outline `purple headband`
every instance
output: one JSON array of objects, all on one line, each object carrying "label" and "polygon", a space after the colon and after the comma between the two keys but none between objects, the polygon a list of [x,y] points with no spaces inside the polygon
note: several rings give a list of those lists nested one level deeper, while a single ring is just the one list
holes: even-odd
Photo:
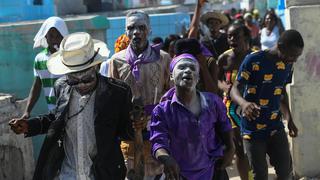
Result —
[{"label": "purple headband", "polygon": [[175,66],[180,60],[185,59],[190,59],[196,62],[198,62],[196,58],[192,55],[187,53],[184,53],[180,55],[173,58],[170,64],[170,72],[172,73]]}]

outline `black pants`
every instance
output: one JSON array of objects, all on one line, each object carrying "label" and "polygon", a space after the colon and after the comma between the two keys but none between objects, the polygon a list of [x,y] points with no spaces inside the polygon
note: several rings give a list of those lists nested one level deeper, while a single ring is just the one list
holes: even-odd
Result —
[{"label": "black pants", "polygon": [[212,179],[213,180],[229,180],[229,178],[226,170],[225,169],[223,170],[218,170],[216,169],[214,173],[214,175]]},{"label": "black pants", "polygon": [[266,155],[267,153],[270,159],[270,164],[275,167],[276,174],[279,180],[287,180],[292,179],[292,161],[289,149],[288,139],[285,131],[280,129],[277,133],[272,136],[267,140],[244,140],[244,145],[249,161],[250,166],[253,171],[254,179],[257,180],[268,180],[268,167],[266,159]]}]

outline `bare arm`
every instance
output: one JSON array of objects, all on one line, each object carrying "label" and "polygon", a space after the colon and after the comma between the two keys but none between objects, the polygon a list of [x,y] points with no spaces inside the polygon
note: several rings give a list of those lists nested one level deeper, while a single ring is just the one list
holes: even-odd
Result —
[{"label": "bare arm", "polygon": [[217,73],[218,88],[224,92],[227,93],[229,93],[231,89],[232,85],[232,84],[225,81],[224,74],[225,73],[223,67],[225,64],[227,60],[228,55],[223,54],[219,56],[217,63],[218,72]]},{"label": "bare arm", "polygon": [[156,159],[158,159],[159,156],[164,156],[162,155],[169,156],[169,153],[167,152],[168,151],[163,148],[161,148],[157,150],[155,154]]},{"label": "bare arm", "polygon": [[285,87],[284,88],[283,92],[284,90],[284,92],[281,98],[280,107],[280,109],[283,115],[284,119],[288,120],[291,119],[292,119],[291,114],[289,107],[289,102],[287,93]]},{"label": "bare arm", "polygon": [[30,117],[30,114],[32,110],[40,95],[41,91],[42,85],[40,77],[35,77],[34,81],[29,94],[28,99],[28,100],[25,111],[22,117],[21,118],[25,119]]},{"label": "bare arm", "polygon": [[201,9],[203,6],[207,1],[208,0],[198,0],[197,3],[196,7],[195,8],[194,14],[190,25],[190,30],[188,36],[188,38],[194,38],[198,39],[199,26],[200,18]]},{"label": "bare arm", "polygon": [[218,92],[217,74],[217,69],[218,69],[215,63],[213,62],[211,63],[209,67],[208,66],[207,60],[206,57],[201,54],[197,56],[197,58],[199,61],[200,67],[205,89],[205,91],[211,92],[217,94]]},{"label": "bare arm", "polygon": [[247,103],[247,102],[242,96],[240,92],[241,86],[241,84],[236,80],[233,85],[230,92],[230,95],[232,99],[232,101],[241,106],[242,104]]},{"label": "bare arm", "polygon": [[223,156],[221,164],[218,164],[218,168],[220,169],[224,169],[228,166],[232,164],[232,161],[235,150],[235,146],[233,142],[233,131],[231,130],[222,133],[222,137],[223,143],[224,143],[226,147],[224,151],[224,156]]},{"label": "bare arm", "polygon": [[289,135],[292,137],[297,137],[298,135],[298,130],[294,122],[293,121],[290,110],[289,105],[288,95],[286,91],[286,89],[284,86],[284,92],[281,98],[280,106],[280,110],[283,115],[284,120],[287,120],[288,122]]}]

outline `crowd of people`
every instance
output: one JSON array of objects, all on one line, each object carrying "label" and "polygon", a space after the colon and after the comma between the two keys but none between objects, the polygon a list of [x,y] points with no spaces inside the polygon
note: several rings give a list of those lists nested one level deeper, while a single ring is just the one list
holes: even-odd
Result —
[{"label": "crowd of people", "polygon": [[[43,24],[34,39],[34,47],[45,48],[35,57],[34,72],[35,77],[24,114],[19,118],[12,119],[9,124],[14,132],[29,137],[41,134],[46,134],[35,169],[34,180],[104,180],[133,179],[158,180],[162,179],[203,180],[229,180],[227,169],[236,154],[236,165],[241,179],[268,180],[268,169],[266,155],[270,156],[270,164],[275,167],[277,179],[284,180],[293,179],[292,161],[283,121],[287,121],[290,137],[296,137],[298,132],[290,113],[285,85],[291,82],[294,63],[302,53],[304,45],[303,39],[298,31],[284,29],[274,11],[268,11],[263,20],[263,26],[259,26],[257,11],[228,14],[215,11],[201,12],[207,0],[198,0],[188,32],[184,35],[170,35],[164,40],[158,37],[148,41],[151,30],[149,15],[139,10],[130,11],[126,17],[125,33],[118,38],[114,45],[115,53],[109,58],[109,50],[104,42],[92,38],[90,34],[83,32],[69,33],[65,22],[60,17],[50,17]],[[40,94],[42,87],[45,92],[49,113],[30,118],[30,113]]]}]

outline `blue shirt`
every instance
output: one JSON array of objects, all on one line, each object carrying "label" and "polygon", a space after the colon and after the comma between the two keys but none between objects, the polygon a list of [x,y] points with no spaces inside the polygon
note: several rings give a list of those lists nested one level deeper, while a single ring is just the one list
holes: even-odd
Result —
[{"label": "blue shirt", "polygon": [[240,67],[237,79],[244,87],[243,96],[247,101],[256,103],[261,108],[259,117],[254,120],[250,121],[246,118],[242,116],[241,125],[242,134],[245,139],[249,139],[253,138],[258,139],[265,139],[272,135],[277,131],[284,128],[281,118],[280,109],[280,103],[281,97],[285,89],[285,84],[290,83],[292,75],[292,64],[286,64],[279,59],[271,59],[267,57],[265,51],[258,51],[260,52],[253,53],[247,56]]},{"label": "blue shirt", "polygon": [[226,115],[226,109],[221,99],[216,95],[209,93],[200,93],[201,109],[202,110],[198,118],[181,103],[178,100],[174,93],[172,98],[160,103],[154,110],[152,116],[150,128],[151,135],[150,140],[152,144],[152,154],[155,155],[155,153],[158,149],[163,148],[167,150],[171,156],[175,159],[179,166],[181,175],[189,180],[212,179],[214,171],[214,163],[217,158],[223,156],[223,145],[221,139],[221,133],[231,131],[231,125]]}]

